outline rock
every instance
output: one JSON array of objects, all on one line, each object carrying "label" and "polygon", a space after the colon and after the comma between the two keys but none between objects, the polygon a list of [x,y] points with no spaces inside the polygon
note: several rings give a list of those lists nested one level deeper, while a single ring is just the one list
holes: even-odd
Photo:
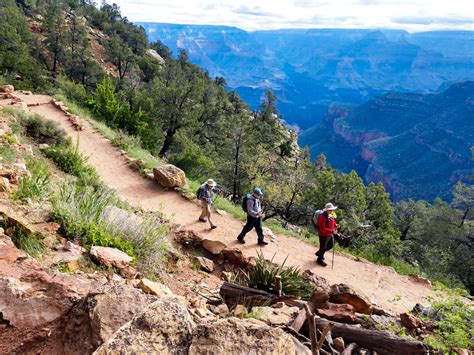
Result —
[{"label": "rock", "polygon": [[220,304],[220,305],[214,308],[213,313],[221,317],[225,317],[229,315],[230,313],[228,306],[224,303],[225,304]]},{"label": "rock", "polygon": [[152,173],[146,173],[145,176],[147,179],[154,180],[154,174]]},{"label": "rock", "polygon": [[298,226],[290,224],[287,224],[285,228],[291,232],[299,234],[303,233],[302,232],[302,228]]},{"label": "rock", "polygon": [[357,312],[367,314],[371,314],[372,306],[370,302],[367,297],[356,291],[351,287],[345,284],[336,284],[331,286],[330,301],[334,303],[349,304],[353,306]]},{"label": "rock", "polygon": [[280,308],[266,307],[253,307],[251,312],[257,315],[258,319],[272,326],[280,326],[291,325],[294,319],[297,315],[299,311],[299,307],[292,307],[284,306]]},{"label": "rock", "polygon": [[202,242],[202,247],[214,255],[218,255],[226,248],[226,244],[220,241],[205,239]]},{"label": "rock", "polygon": [[138,270],[133,267],[129,265],[125,267],[120,269],[120,275],[125,278],[128,279],[132,279],[136,278],[139,274]]},{"label": "rock", "polygon": [[10,94],[14,92],[14,86],[12,85],[4,85],[0,87],[0,93],[6,93]]},{"label": "rock", "polygon": [[201,269],[207,272],[212,273],[214,270],[214,262],[211,260],[207,258],[203,257],[195,257],[194,260],[199,263]]},{"label": "rock", "polygon": [[304,280],[305,281],[330,292],[330,288],[331,288],[329,281],[325,278],[321,276],[317,275],[310,270],[305,270],[302,274],[302,276]]},{"label": "rock", "polygon": [[29,95],[27,96],[34,94],[30,91],[21,90],[23,91],[20,92],[24,95]]},{"label": "rock", "polygon": [[167,188],[182,187],[186,185],[186,179],[184,171],[171,164],[167,164],[154,168],[153,171],[155,180],[163,187]]},{"label": "rock", "polygon": [[206,354],[210,355],[227,354],[279,354],[292,355],[296,354],[296,349],[295,344],[291,336],[280,329],[270,327],[264,324],[247,320],[241,320],[234,318],[229,318],[199,325],[194,333],[189,351],[189,355]]},{"label": "rock", "polygon": [[165,63],[165,61],[156,51],[156,50],[150,48],[146,50],[146,54],[157,61],[162,65],[166,64]]},{"label": "rock", "polygon": [[402,323],[407,329],[412,330],[413,330],[422,326],[422,322],[420,319],[413,315],[408,313],[404,313],[400,314],[400,319]]},{"label": "rock", "polygon": [[87,299],[86,304],[89,314],[92,331],[93,344],[97,347],[104,343],[107,340],[122,326],[133,319],[133,317],[141,312],[150,304],[157,300],[155,296],[148,295],[132,287],[128,286],[124,285],[108,286],[99,290],[92,296]]},{"label": "rock", "polygon": [[45,150],[49,148],[49,145],[45,143],[41,143],[43,144],[39,144],[39,146],[38,146],[40,150]]},{"label": "rock", "polygon": [[373,305],[372,306],[372,313],[373,315],[384,316],[392,316],[392,314],[385,310],[380,307]]},{"label": "rock", "polygon": [[144,167],[145,161],[140,159],[133,159],[129,164],[130,168],[134,170],[138,171]]},{"label": "rock", "polygon": [[173,294],[171,290],[165,285],[143,278],[138,285],[138,287],[146,293],[154,295],[159,297],[172,296]]},{"label": "rock", "polygon": [[2,135],[6,135],[11,133],[12,132],[10,127],[5,123],[4,122],[0,122],[0,136]]},{"label": "rock", "polygon": [[98,355],[109,354],[148,354],[152,353],[161,354],[186,354],[191,343],[193,330],[193,323],[190,315],[186,308],[180,304],[164,299],[160,299],[151,304],[139,314],[134,317],[131,321],[123,326],[104,344],[93,353]]},{"label": "rock", "polygon": [[175,241],[182,245],[191,245],[193,246],[198,247],[202,246],[203,240],[202,236],[199,234],[193,231],[189,230],[182,230],[174,233],[174,237],[173,235]]},{"label": "rock", "polygon": [[206,317],[208,313],[207,309],[201,308],[196,308],[195,310],[194,308],[194,312],[198,317],[202,318]]},{"label": "rock", "polygon": [[325,308],[327,308],[329,299],[329,290],[321,287],[316,287],[309,301],[313,304],[316,309]]},{"label": "rock", "polygon": [[237,248],[227,248],[221,251],[225,259],[231,264],[243,269],[247,268],[249,264],[249,261],[247,257],[243,255],[243,251]]},{"label": "rock", "polygon": [[247,308],[243,305],[239,304],[237,305],[236,305],[233,311],[233,315],[236,317],[241,317],[247,315]]},{"label": "rock", "polygon": [[14,169],[19,170],[17,171],[27,172],[28,170],[25,163],[15,163],[12,165]]},{"label": "rock", "polygon": [[120,269],[127,267],[132,260],[132,257],[121,251],[115,248],[95,246],[93,246],[90,250],[89,254],[92,259],[97,262],[107,267],[114,267]]},{"label": "rock", "polygon": [[343,352],[345,348],[345,343],[343,338],[342,337],[338,337],[333,339],[333,345],[336,350],[340,352]]},{"label": "rock", "polygon": [[223,210],[219,209],[216,209],[216,213],[222,216],[226,216],[227,214],[227,212]]},{"label": "rock", "polygon": [[10,190],[10,183],[8,179],[4,177],[0,177],[0,192],[9,192]]},{"label": "rock", "polygon": [[355,309],[352,305],[346,304],[340,304],[328,303],[328,308],[324,309],[318,309],[317,314],[324,318],[335,321],[345,323],[351,323],[349,324],[355,323],[357,318],[355,313]]},{"label": "rock", "polygon": [[271,230],[271,229],[264,227],[263,230],[264,237],[271,240],[271,241],[275,241],[277,238],[277,237]]}]

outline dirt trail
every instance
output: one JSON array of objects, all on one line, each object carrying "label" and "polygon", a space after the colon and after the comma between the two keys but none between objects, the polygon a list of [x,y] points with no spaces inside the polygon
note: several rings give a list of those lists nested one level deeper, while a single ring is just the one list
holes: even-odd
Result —
[{"label": "dirt trail", "polygon": [[249,233],[246,238],[247,244],[242,246],[235,240],[244,223],[230,215],[222,216],[215,214],[213,218],[218,228],[211,231],[208,225],[197,221],[201,209],[194,203],[190,202],[175,192],[162,189],[156,183],[142,177],[128,167],[124,158],[115,147],[98,133],[84,120],[84,131],[76,132],[67,120],[66,115],[51,104],[49,97],[40,95],[17,95],[29,105],[29,109],[59,123],[73,139],[79,135],[79,149],[84,155],[89,156],[89,163],[95,167],[103,181],[110,187],[115,189],[133,205],[140,206],[148,210],[161,210],[176,222],[201,234],[206,238],[223,241],[230,246],[241,248],[246,255],[254,255],[261,250],[267,259],[275,255],[275,261],[280,263],[288,256],[287,265],[297,266],[302,270],[308,269],[328,279],[330,283],[347,283],[368,296],[370,300],[380,306],[395,312],[401,312],[409,310],[417,303],[427,304],[426,296],[434,296],[434,293],[427,284],[417,279],[396,274],[393,269],[363,261],[358,261],[337,253],[336,254],[333,271],[330,267],[323,268],[315,264],[315,247],[300,240],[279,234],[276,241],[263,248],[257,247],[255,231]]}]

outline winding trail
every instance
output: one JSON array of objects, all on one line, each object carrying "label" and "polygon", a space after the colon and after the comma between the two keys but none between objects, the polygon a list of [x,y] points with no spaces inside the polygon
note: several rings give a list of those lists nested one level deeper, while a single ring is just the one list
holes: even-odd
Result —
[{"label": "winding trail", "polygon": [[236,238],[244,223],[229,214],[222,216],[215,213],[213,217],[218,228],[211,231],[208,224],[200,223],[197,220],[200,213],[200,207],[184,198],[175,191],[163,189],[152,181],[143,177],[129,168],[124,157],[120,153],[118,149],[96,131],[87,121],[83,119],[84,130],[76,132],[68,121],[66,115],[51,103],[51,97],[42,95],[29,95],[15,94],[27,104],[31,112],[38,113],[60,124],[73,139],[79,136],[79,151],[89,157],[89,163],[96,168],[102,180],[110,187],[115,189],[133,205],[140,206],[146,210],[160,210],[187,229],[193,230],[206,238],[225,242],[229,246],[241,248],[246,255],[256,255],[260,249],[268,260],[275,254],[275,262],[281,263],[288,256],[287,265],[297,266],[302,270],[310,269],[315,273],[328,279],[330,283],[346,283],[368,296],[372,302],[393,312],[404,312],[412,309],[416,303],[428,304],[427,296],[433,297],[435,293],[426,282],[416,278],[398,275],[392,268],[373,264],[363,260],[358,260],[336,253],[333,270],[329,267],[323,268],[315,264],[315,247],[298,239],[277,234],[276,241],[263,248],[257,247],[255,231],[249,233],[243,246],[237,243]]}]

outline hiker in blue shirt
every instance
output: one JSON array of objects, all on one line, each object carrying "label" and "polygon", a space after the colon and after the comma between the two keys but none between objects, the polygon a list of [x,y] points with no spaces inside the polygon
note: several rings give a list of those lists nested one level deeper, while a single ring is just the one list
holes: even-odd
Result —
[{"label": "hiker in blue shirt", "polygon": [[264,237],[262,227],[262,222],[263,212],[261,207],[261,203],[260,199],[263,193],[258,187],[253,190],[253,194],[248,194],[244,199],[242,207],[247,214],[247,223],[243,228],[237,239],[241,244],[245,244],[245,235],[249,232],[254,228],[255,228],[258,238],[258,245],[263,246],[269,244],[264,241]]}]

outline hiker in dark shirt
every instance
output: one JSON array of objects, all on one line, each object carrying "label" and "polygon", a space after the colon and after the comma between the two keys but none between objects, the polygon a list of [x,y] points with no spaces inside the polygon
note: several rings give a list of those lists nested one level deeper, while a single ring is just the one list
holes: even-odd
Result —
[{"label": "hiker in dark shirt", "polygon": [[245,235],[249,232],[254,228],[255,228],[258,238],[258,245],[264,246],[268,244],[264,239],[262,224],[263,211],[262,211],[260,198],[263,194],[260,188],[255,188],[252,194],[248,194],[244,199],[245,206],[242,206],[247,213],[247,223],[243,228],[237,239],[241,244],[245,244]]},{"label": "hiker in dark shirt", "polygon": [[198,198],[201,203],[202,211],[198,221],[204,222],[208,221],[212,230],[218,227],[213,223],[211,217],[211,206],[213,201],[212,198],[214,194],[213,190],[217,183],[212,179],[208,179],[208,181],[201,185],[198,191]]}]

